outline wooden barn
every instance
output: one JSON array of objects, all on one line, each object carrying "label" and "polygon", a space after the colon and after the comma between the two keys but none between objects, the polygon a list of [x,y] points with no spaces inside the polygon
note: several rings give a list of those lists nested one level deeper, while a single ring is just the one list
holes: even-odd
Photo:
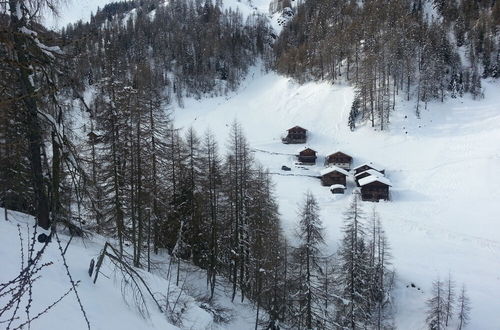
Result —
[{"label": "wooden barn", "polygon": [[316,151],[308,147],[307,147],[300,149],[298,153],[298,160],[300,163],[313,165],[316,161],[317,156],[316,155]]},{"label": "wooden barn", "polygon": [[377,176],[371,175],[366,177],[359,180],[359,184],[361,188],[361,197],[363,201],[370,201],[377,202],[382,199],[383,200],[389,200],[389,189],[391,186],[390,180],[382,176]]},{"label": "wooden barn", "polygon": [[320,173],[321,175],[321,181],[323,186],[331,186],[335,184],[339,184],[344,186],[345,188],[346,184],[346,179],[349,173],[345,170],[336,166],[332,166],[322,170]]},{"label": "wooden barn", "polygon": [[370,169],[359,173],[355,175],[355,180],[358,186],[359,186],[359,180],[371,175],[376,176],[382,177],[385,175],[373,169]]},{"label": "wooden barn", "polygon": [[287,130],[287,135],[286,137],[282,139],[282,142],[286,144],[295,144],[306,143],[307,139],[307,130],[299,126],[295,126]]},{"label": "wooden barn", "polygon": [[335,184],[330,186],[330,190],[332,194],[344,194],[344,192],[346,188],[344,185],[339,184]]},{"label": "wooden barn", "polygon": [[339,151],[329,155],[325,158],[325,166],[329,166],[331,165],[339,167],[346,170],[349,170],[351,166],[352,162],[352,157],[342,152]]},{"label": "wooden barn", "polygon": [[365,163],[354,168],[354,174],[356,175],[360,173],[371,169],[381,173],[384,174],[385,174],[385,169],[371,162],[369,163]]}]

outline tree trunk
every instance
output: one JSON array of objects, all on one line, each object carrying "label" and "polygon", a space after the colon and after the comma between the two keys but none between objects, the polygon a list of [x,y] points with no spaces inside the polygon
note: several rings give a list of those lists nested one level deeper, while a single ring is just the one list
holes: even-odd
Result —
[{"label": "tree trunk", "polygon": [[18,18],[17,11],[21,5],[19,0],[9,0],[10,20],[10,25],[12,30],[13,44],[13,51],[14,61],[17,61],[18,65],[17,71],[19,87],[26,113],[25,117],[29,144],[29,158],[31,166],[32,178],[36,210],[37,224],[44,229],[48,230],[50,227],[49,203],[47,195],[46,186],[44,182],[41,156],[42,136],[42,130],[38,115],[38,108],[35,96],[35,89],[30,80],[31,70],[31,65],[26,53],[28,46],[26,41],[18,30],[25,26],[25,17]]}]

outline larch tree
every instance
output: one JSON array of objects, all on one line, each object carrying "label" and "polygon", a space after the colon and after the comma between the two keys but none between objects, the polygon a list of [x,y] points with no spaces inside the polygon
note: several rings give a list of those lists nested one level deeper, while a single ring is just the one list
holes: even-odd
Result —
[{"label": "larch tree", "polygon": [[458,326],[458,330],[461,330],[465,328],[468,324],[470,320],[470,313],[471,307],[470,302],[470,298],[468,297],[465,285],[463,285],[459,294],[457,302],[457,312]]},{"label": "larch tree", "polygon": [[427,302],[427,306],[428,306],[426,322],[430,330],[440,330],[445,328],[446,312],[446,295],[445,291],[443,287],[443,282],[439,279],[433,282],[432,292],[432,296]]},{"label": "larch tree", "polygon": [[294,250],[293,255],[294,275],[293,279],[294,285],[294,292],[290,293],[294,297],[295,303],[295,317],[297,319],[293,321],[294,326],[301,328],[312,329],[324,326],[324,322],[323,301],[321,295],[321,288],[322,284],[320,280],[323,270],[321,266],[321,248],[324,243],[324,229],[319,214],[319,207],[315,198],[312,193],[308,192],[299,212],[299,223],[297,233],[299,244]]},{"label": "larch tree", "polygon": [[345,213],[343,232],[343,238],[338,252],[339,264],[338,271],[339,293],[339,297],[336,301],[337,310],[336,323],[340,326],[350,329],[356,329],[365,327],[371,321],[370,298],[370,274],[369,247],[367,246],[365,218],[359,202],[359,196],[355,195],[352,200],[350,207]]}]

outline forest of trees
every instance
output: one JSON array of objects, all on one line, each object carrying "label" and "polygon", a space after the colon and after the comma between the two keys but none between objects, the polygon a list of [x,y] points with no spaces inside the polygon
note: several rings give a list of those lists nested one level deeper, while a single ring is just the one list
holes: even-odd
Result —
[{"label": "forest of trees", "polygon": [[183,97],[190,96],[195,97],[221,95],[236,89],[251,65],[255,64],[258,57],[267,58],[271,56],[270,47],[270,29],[265,16],[256,13],[245,19],[239,11],[223,10],[220,2],[204,1],[170,1],[168,6],[160,5],[161,1],[150,0],[111,4],[106,6],[91,17],[89,24],[80,22],[66,27],[61,33],[62,40],[68,43],[67,51],[73,55],[72,68],[73,83],[77,85],[80,92],[88,86],[104,78],[111,78],[123,80],[130,79],[131,72],[138,66],[148,64],[155,72],[155,83],[166,91],[167,100],[182,103]]},{"label": "forest of trees", "polygon": [[386,129],[398,99],[414,99],[416,103],[416,116],[432,100],[460,97],[468,92],[475,98],[482,97],[481,78],[500,77],[500,5],[499,1],[457,0],[307,0],[296,8],[294,17],[283,30],[274,46],[275,67],[278,72],[291,76],[301,82],[325,78],[334,82],[342,80],[355,86],[356,96],[349,119],[349,125],[353,130],[358,122],[365,122],[382,130]]},{"label": "forest of trees", "polygon": [[[10,0],[0,4],[0,183],[0,206],[34,215],[39,226],[45,230],[37,239],[48,244],[57,230],[80,236],[96,233],[110,238],[121,262],[150,271],[153,255],[166,250],[179,269],[182,260],[204,269],[211,299],[222,277],[231,284],[231,299],[252,300],[257,308],[256,325],[276,329],[283,323],[295,329],[388,329],[393,327],[391,291],[394,279],[389,246],[377,212],[366,216],[356,195],[344,217],[343,238],[335,255],[325,254],[324,231],[314,195],[307,193],[298,213],[296,245],[288,243],[282,232],[277,202],[269,172],[256,162],[240,124],[233,121],[223,154],[213,132],[177,128],[166,110],[173,101],[182,104],[182,98],[221,95],[236,89],[248,70],[258,60],[301,81],[312,79],[338,79],[342,76],[358,88],[351,118],[352,128],[364,118],[384,130],[389,121],[397,93],[416,94],[418,103],[468,92],[480,97],[480,78],[499,76],[498,45],[495,38],[500,18],[499,2],[481,1],[435,1],[435,7],[443,19],[427,18],[421,1],[393,0],[383,5],[378,1],[306,1],[272,47],[271,31],[265,16],[255,14],[244,20],[242,15],[210,1],[170,1],[168,6],[160,6],[158,1],[135,1],[108,5],[93,15],[90,22],[72,24],[59,33],[49,31],[37,22],[41,7],[56,10],[56,1]],[[430,302],[429,324],[443,324],[441,284],[436,283],[437,299]],[[467,324],[469,303],[464,288],[456,306],[461,326]],[[78,123],[81,132],[71,132],[76,117],[86,121]],[[468,65],[460,59],[460,51],[465,51]]]}]

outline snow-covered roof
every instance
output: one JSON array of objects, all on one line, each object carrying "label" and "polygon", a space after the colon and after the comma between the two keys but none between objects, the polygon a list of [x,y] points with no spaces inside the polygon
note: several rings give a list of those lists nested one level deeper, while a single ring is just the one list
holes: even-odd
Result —
[{"label": "snow-covered roof", "polygon": [[330,186],[330,190],[339,189],[345,189],[345,186],[340,184],[335,184]]},{"label": "snow-covered roof", "polygon": [[323,176],[332,172],[338,172],[346,176],[348,175],[348,172],[345,170],[339,167],[335,166],[330,166],[320,171],[321,176]]},{"label": "snow-covered roof", "polygon": [[358,182],[360,186],[364,186],[371,183],[375,182],[379,182],[385,184],[389,186],[393,186],[392,185],[391,181],[387,178],[383,176],[369,175],[371,176],[368,176],[359,180]]},{"label": "snow-covered roof", "polygon": [[298,128],[299,129],[307,131],[308,130],[300,126],[297,125],[293,127],[286,130],[288,131]]},{"label": "snow-covered roof", "polygon": [[336,154],[340,154],[339,153],[352,158],[353,157],[348,154],[344,152],[340,151],[336,151],[332,153],[327,156],[328,157],[332,156]]},{"label": "snow-covered roof", "polygon": [[312,151],[316,152],[315,150],[308,146],[305,146],[300,148],[296,151],[299,153],[308,149],[312,150]]},{"label": "snow-covered roof", "polygon": [[357,177],[363,174],[367,174],[377,176],[383,176],[385,175],[376,170],[372,169],[368,169],[368,170],[361,172],[355,175],[355,177]]},{"label": "snow-covered roof", "polygon": [[366,162],[368,163],[364,163],[353,168],[355,169],[352,170],[356,170],[364,166],[368,166],[380,172],[381,171],[385,170],[384,169],[383,167],[376,164],[372,162]]}]

